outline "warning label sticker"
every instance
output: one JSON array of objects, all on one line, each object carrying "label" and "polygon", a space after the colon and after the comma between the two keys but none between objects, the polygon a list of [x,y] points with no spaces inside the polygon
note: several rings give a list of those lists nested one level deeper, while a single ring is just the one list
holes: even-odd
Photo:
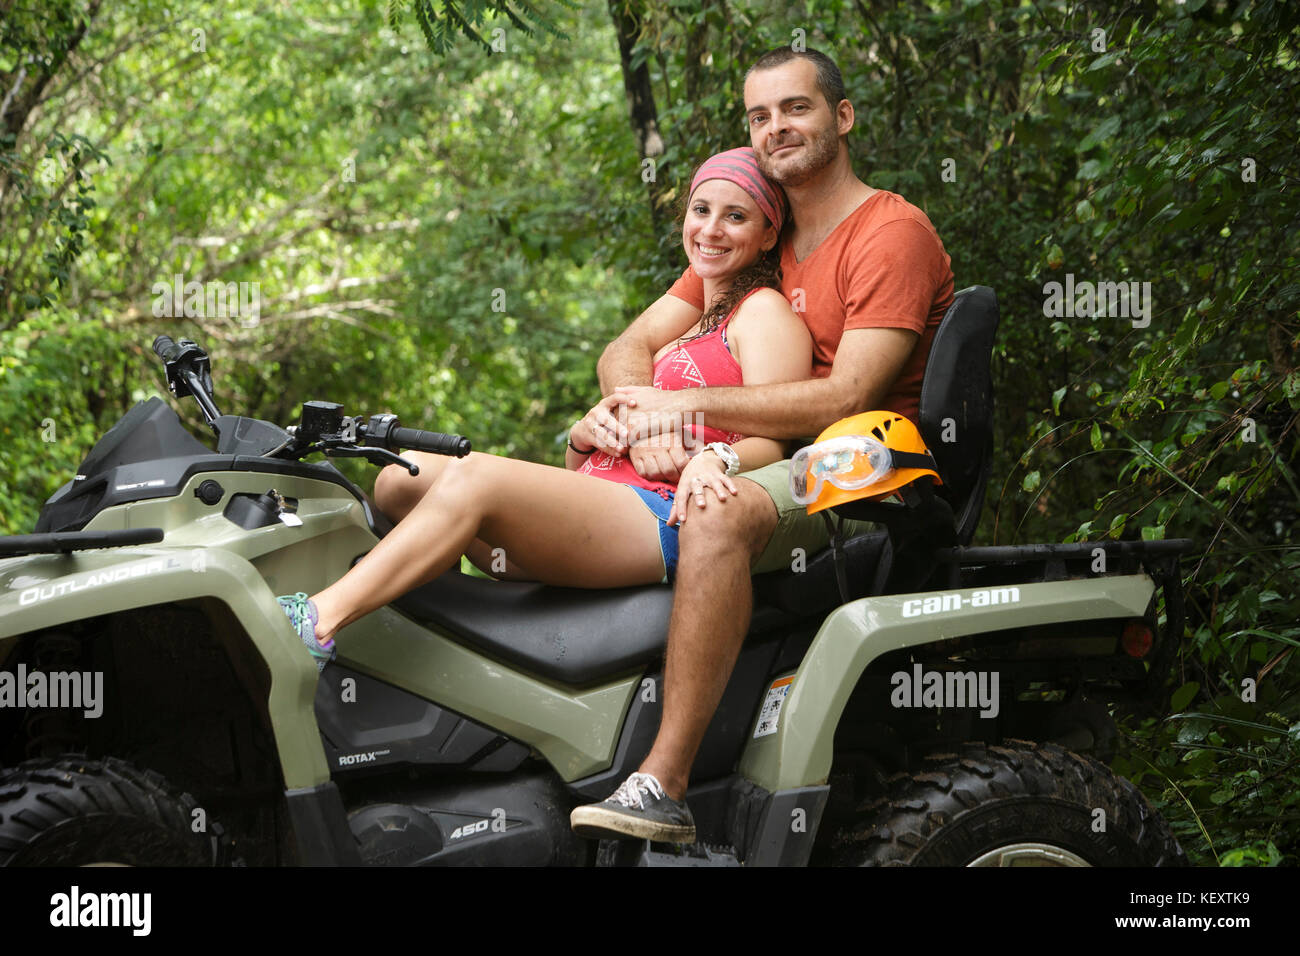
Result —
[{"label": "warning label sticker", "polygon": [[759,714],[756,728],[753,737],[757,738],[776,733],[778,729],[780,712],[784,701],[793,682],[793,675],[776,680],[768,690]]}]

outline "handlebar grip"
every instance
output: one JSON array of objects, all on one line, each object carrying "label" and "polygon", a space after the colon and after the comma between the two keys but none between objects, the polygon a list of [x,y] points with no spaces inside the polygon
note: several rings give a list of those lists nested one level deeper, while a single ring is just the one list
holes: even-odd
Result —
[{"label": "handlebar grip", "polygon": [[154,341],[153,346],[153,350],[158,357],[165,360],[167,359],[167,353],[176,348],[174,341],[169,336],[163,335],[158,335]]},{"label": "handlebar grip", "polygon": [[471,451],[470,440],[461,436],[404,427],[393,428],[389,438],[389,444],[406,449],[465,458]]}]

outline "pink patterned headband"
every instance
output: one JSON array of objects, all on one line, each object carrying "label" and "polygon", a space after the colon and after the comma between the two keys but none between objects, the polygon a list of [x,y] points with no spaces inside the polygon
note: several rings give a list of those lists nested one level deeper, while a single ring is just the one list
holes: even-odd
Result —
[{"label": "pink patterned headband", "polygon": [[751,147],[740,147],[713,155],[702,164],[692,180],[691,195],[705,180],[718,179],[731,182],[743,189],[753,198],[763,213],[779,232],[784,221],[785,199],[780,187],[769,180],[759,169],[754,151]]}]

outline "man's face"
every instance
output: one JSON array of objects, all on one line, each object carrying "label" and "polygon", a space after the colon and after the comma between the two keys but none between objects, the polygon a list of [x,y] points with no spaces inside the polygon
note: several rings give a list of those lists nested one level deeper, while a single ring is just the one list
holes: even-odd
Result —
[{"label": "man's face", "polygon": [[745,80],[744,97],[751,141],[760,167],[769,178],[784,186],[799,186],[830,165],[837,155],[840,145],[839,119],[817,86],[815,65],[804,59],[796,59],[776,67],[754,72]]}]

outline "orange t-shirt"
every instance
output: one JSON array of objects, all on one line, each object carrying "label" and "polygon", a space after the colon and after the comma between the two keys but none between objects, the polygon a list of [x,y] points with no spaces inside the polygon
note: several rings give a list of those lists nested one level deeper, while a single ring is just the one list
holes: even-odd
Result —
[{"label": "orange t-shirt", "polygon": [[[953,299],[954,283],[949,258],[937,233],[925,213],[895,193],[879,190],[868,198],[829,234],[802,262],[796,262],[789,240],[782,243],[782,291],[807,325],[813,340],[813,377],[828,377],[844,330],[883,327],[911,329],[920,338],[880,406],[917,422],[921,384],[933,336]],[[702,311],[704,306],[702,281],[689,266],[668,292]]]}]

